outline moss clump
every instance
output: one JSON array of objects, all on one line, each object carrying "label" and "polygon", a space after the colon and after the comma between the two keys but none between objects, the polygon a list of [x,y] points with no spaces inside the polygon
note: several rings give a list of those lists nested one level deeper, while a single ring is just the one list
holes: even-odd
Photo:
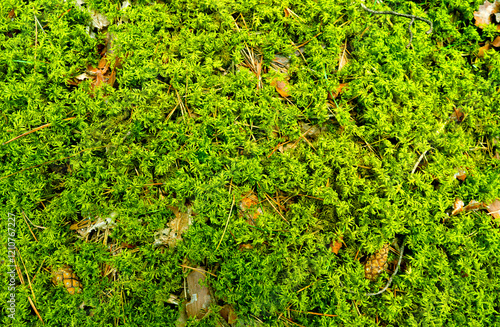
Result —
[{"label": "moss clump", "polygon": [[[306,326],[369,325],[494,325],[499,323],[500,265],[499,223],[483,210],[450,216],[455,198],[489,203],[499,196],[500,53],[492,48],[481,58],[476,57],[478,45],[499,32],[482,32],[471,22],[479,1],[388,1],[370,7],[411,13],[434,21],[434,34],[426,35],[427,24],[414,22],[412,47],[408,48],[407,18],[369,15],[356,1],[202,1],[134,2],[126,8],[114,1],[89,1],[81,7],[72,1],[37,0],[28,5],[9,0],[0,4],[0,107],[0,138],[2,143],[39,126],[50,125],[0,146],[0,204],[3,242],[8,243],[8,213],[16,214],[16,262],[18,266],[15,320],[2,306],[2,323],[15,326],[42,325],[29,301],[29,296],[47,326],[173,326],[181,309],[169,302],[170,295],[182,296],[189,267],[204,266],[215,299],[205,319],[188,321],[188,326],[213,326],[221,319],[217,313],[224,304],[232,304],[238,315],[237,326],[259,323],[267,327],[295,323]],[[363,261],[387,243],[401,244],[404,237],[407,249],[390,290],[378,296],[364,296],[383,288],[389,275],[386,271],[373,283],[364,278]],[[189,206],[195,213],[192,224],[175,247],[155,247],[155,236]],[[51,285],[51,267],[71,266],[84,287],[81,294],[70,295],[64,288]],[[95,87],[96,76],[75,78],[98,64],[105,49],[109,69],[117,71],[115,84]],[[115,227],[82,237],[70,225],[108,216],[116,211]],[[251,191],[257,196],[261,210],[252,224],[237,206]],[[271,82],[277,77],[287,79],[290,97],[283,99]],[[273,71],[271,67],[276,54],[290,59],[286,73]],[[96,12],[108,17],[109,26],[101,30],[90,24]],[[342,237],[345,245],[336,256],[327,244]],[[10,297],[8,273],[0,289],[2,298]],[[244,65],[249,50],[256,56],[255,66]],[[348,63],[339,71],[339,55],[346,52]],[[453,178],[459,169],[467,171],[464,181]],[[342,84],[348,84],[334,100],[331,95]],[[395,254],[389,253],[389,266],[394,269]],[[41,25],[35,28],[34,15]]]}]

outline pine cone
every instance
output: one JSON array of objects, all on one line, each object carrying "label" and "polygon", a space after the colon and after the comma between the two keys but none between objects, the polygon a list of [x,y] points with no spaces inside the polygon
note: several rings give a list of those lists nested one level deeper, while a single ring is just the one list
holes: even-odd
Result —
[{"label": "pine cone", "polygon": [[365,265],[365,278],[366,278],[372,281],[375,281],[379,275],[383,272],[387,265],[387,261],[389,249],[389,244],[385,244],[382,249],[370,256]]},{"label": "pine cone", "polygon": [[82,289],[82,285],[78,279],[76,275],[71,268],[67,267],[63,267],[56,271],[53,275],[52,282],[56,285],[62,282],[67,290],[70,294],[81,293]]}]

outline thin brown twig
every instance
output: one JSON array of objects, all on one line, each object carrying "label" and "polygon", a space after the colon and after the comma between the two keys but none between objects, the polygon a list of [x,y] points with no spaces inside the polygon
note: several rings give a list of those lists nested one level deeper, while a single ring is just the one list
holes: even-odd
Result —
[{"label": "thin brown twig", "polygon": [[300,313],[304,313],[314,315],[316,315],[330,317],[337,317],[337,315],[321,313],[311,312],[306,312],[290,309],[288,310]]},{"label": "thin brown twig", "polygon": [[23,216],[24,220],[28,227],[32,235],[36,241],[37,243],[38,241],[37,239],[31,228],[26,219],[26,215],[23,211]]},{"label": "thin brown twig", "polygon": [[[52,123],[48,123],[33,129],[20,135],[19,135],[8,141],[3,143],[2,145],[5,145],[15,140],[32,133],[42,129],[48,127],[52,125]],[[72,119],[77,118],[75,117],[77,116],[63,119],[63,121],[71,120]]]}]

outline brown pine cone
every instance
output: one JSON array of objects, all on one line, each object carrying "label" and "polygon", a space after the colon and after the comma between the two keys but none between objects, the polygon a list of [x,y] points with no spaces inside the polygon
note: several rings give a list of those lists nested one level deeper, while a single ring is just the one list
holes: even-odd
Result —
[{"label": "brown pine cone", "polygon": [[66,266],[56,271],[53,275],[52,281],[56,286],[62,282],[67,290],[70,294],[81,293],[82,289],[82,285],[78,279],[76,275],[72,270],[72,269]]},{"label": "brown pine cone", "polygon": [[383,272],[387,265],[387,261],[389,249],[389,244],[385,244],[379,251],[370,256],[365,265],[365,278],[366,278],[372,281],[375,281],[379,275]]}]

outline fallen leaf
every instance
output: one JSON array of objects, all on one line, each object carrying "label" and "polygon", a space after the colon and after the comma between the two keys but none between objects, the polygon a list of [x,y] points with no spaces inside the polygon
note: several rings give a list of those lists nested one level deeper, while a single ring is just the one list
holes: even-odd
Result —
[{"label": "fallen leaf", "polygon": [[271,85],[275,87],[276,91],[283,97],[285,98],[290,96],[289,91],[290,93],[288,85],[285,81],[279,80],[276,78],[271,81]]},{"label": "fallen leaf", "polygon": [[[492,46],[496,47],[500,47],[500,36],[497,36],[491,44]],[[500,15],[500,14],[496,14],[499,15]]]},{"label": "fallen leaf", "polygon": [[193,221],[192,217],[193,215],[192,210],[189,205],[186,212],[182,212],[176,207],[170,207],[168,208],[174,212],[175,217],[168,225],[168,227],[156,233],[155,239],[154,246],[166,245],[170,247],[174,247],[178,242],[182,240],[182,234],[186,232]]},{"label": "fallen leaf", "polygon": [[290,66],[290,60],[288,57],[277,54],[271,63],[271,68],[275,71],[280,73],[287,74]]},{"label": "fallen leaf", "polygon": [[349,83],[341,83],[337,88],[335,92],[332,94],[330,91],[328,94],[328,98],[331,99],[332,99],[332,95],[334,100],[335,99],[343,92],[344,88],[347,88],[348,84]]},{"label": "fallen leaf", "polygon": [[462,168],[458,168],[457,171],[457,173],[455,173],[454,178],[459,180],[463,181],[465,180],[467,175],[466,176],[466,171]]},{"label": "fallen leaf", "polygon": [[463,211],[467,211],[474,210],[483,209],[487,207],[484,203],[473,200],[471,200],[468,205],[463,208]]},{"label": "fallen leaf", "polygon": [[487,42],[484,46],[480,47],[478,51],[478,57],[482,58],[483,56],[484,58],[485,52],[489,50],[491,46],[489,42]]},{"label": "fallen leaf", "polygon": [[463,201],[457,198],[454,203],[454,210],[452,212],[452,216],[457,214],[463,211],[464,203]]},{"label": "fallen leaf", "polygon": [[347,52],[346,48],[346,44],[344,44],[343,48],[339,56],[339,60],[338,71],[341,71],[344,66],[348,63]]},{"label": "fallen leaf", "polygon": [[259,202],[257,196],[253,192],[249,192],[241,201],[239,204],[241,210],[241,214],[247,219],[247,223],[251,225],[255,226],[255,222],[259,216],[263,213],[262,209],[259,206]]},{"label": "fallen leaf", "polygon": [[16,17],[15,8],[12,8],[7,17],[9,19],[14,19],[12,18]]},{"label": "fallen leaf", "polygon": [[92,21],[92,25],[96,28],[100,30],[110,25],[110,23],[106,17],[100,13],[96,11],[92,11],[91,15]]},{"label": "fallen leaf", "polygon": [[245,250],[249,250],[253,248],[252,244],[246,244],[244,243],[239,245],[239,250],[241,251],[245,249]]},{"label": "fallen leaf", "polygon": [[454,108],[454,112],[451,114],[449,119],[454,121],[458,123],[461,123],[463,120],[465,116],[461,110],[460,106],[459,108]]},{"label": "fallen leaf", "polygon": [[498,199],[497,199],[494,201],[488,206],[486,208],[490,215],[492,215],[492,217],[496,219],[500,219],[500,200]]},{"label": "fallen leaf", "polygon": [[197,269],[190,272],[187,278],[187,283],[188,293],[191,297],[191,301],[186,304],[186,310],[188,317],[195,317],[199,319],[203,318],[211,302],[210,290],[209,290],[208,286],[204,285],[202,287],[201,283],[205,284],[205,275],[198,271],[199,270],[203,271],[204,267],[199,266],[195,268]]},{"label": "fallen leaf", "polygon": [[219,313],[225,319],[227,323],[231,325],[236,323],[237,321],[237,316],[234,309],[231,305],[226,304],[226,305],[223,306]]},{"label": "fallen leaf", "polygon": [[331,251],[336,254],[338,254],[339,251],[342,246],[343,237],[340,237],[339,239],[334,242],[332,241],[330,244]]},{"label": "fallen leaf", "polygon": [[304,137],[315,138],[319,136],[325,129],[325,127],[321,127],[317,125],[312,125],[312,126],[305,122],[299,122],[299,125],[301,129],[301,133],[304,134]]},{"label": "fallen leaf", "polygon": [[475,24],[477,26],[482,29],[488,24],[492,22],[491,19],[491,15],[499,12],[498,8],[500,4],[500,2],[499,2],[495,0],[494,3],[490,3],[490,2],[486,0],[483,4],[479,6],[479,10],[474,12]]}]

